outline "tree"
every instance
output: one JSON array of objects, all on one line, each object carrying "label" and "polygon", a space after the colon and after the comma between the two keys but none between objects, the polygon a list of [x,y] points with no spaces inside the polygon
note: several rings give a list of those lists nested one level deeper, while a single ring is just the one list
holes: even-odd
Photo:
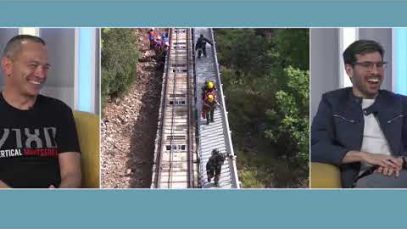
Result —
[{"label": "tree", "polygon": [[309,29],[277,29],[274,34],[273,44],[274,44],[276,51],[279,55],[279,57],[276,62],[277,65],[282,66],[290,66],[304,70],[309,70]]},{"label": "tree", "polygon": [[308,48],[308,30],[304,29],[216,29],[215,34],[219,59],[221,66],[222,80],[224,88],[235,150],[238,154],[238,165],[239,175],[245,187],[302,187],[307,184],[308,170],[308,101],[309,97]]},{"label": "tree", "polygon": [[309,72],[298,69],[296,69],[290,66],[284,70],[285,75],[288,79],[287,90],[278,90],[275,95],[276,106],[267,110],[266,113],[268,117],[268,126],[265,132],[267,138],[277,145],[279,154],[279,155],[300,165],[307,165],[308,161],[308,150],[309,146],[308,141],[309,134],[308,133],[309,117],[308,113],[309,105],[309,92],[308,88],[309,82]]}]

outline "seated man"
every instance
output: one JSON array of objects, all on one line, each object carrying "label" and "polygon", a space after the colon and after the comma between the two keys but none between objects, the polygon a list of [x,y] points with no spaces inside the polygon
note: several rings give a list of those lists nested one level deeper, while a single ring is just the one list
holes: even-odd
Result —
[{"label": "seated man", "polygon": [[311,133],[311,161],[316,162],[330,163],[340,167],[342,184],[344,188],[354,187],[359,188],[407,188],[406,158],[407,154],[407,97],[384,90],[379,90],[384,77],[384,69],[386,62],[383,61],[384,51],[379,43],[369,40],[359,40],[350,45],[343,53],[345,69],[352,82],[353,87],[336,90],[323,95],[316,115],[313,121]]},{"label": "seated man", "polygon": [[47,73],[50,67],[48,56],[47,46],[41,38],[28,35],[18,35],[10,40],[5,47],[1,59],[1,64],[4,80],[4,87],[0,94],[0,188],[68,188],[81,187],[81,178],[79,146],[76,129],[71,109],[61,101],[38,94],[47,79]]}]

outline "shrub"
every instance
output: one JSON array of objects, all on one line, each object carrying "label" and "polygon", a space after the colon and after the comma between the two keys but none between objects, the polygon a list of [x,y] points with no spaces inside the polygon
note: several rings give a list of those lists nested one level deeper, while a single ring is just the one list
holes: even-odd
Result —
[{"label": "shrub", "polygon": [[119,96],[127,90],[136,77],[136,65],[138,58],[138,54],[136,34],[133,29],[124,29],[120,28],[118,29],[104,28],[102,31],[102,50],[101,54],[102,58],[101,61],[102,83],[102,104],[107,98],[111,98]]}]

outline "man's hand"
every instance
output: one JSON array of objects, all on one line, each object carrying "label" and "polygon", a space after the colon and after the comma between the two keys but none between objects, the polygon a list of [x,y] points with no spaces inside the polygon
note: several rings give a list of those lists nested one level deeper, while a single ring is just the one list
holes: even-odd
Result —
[{"label": "man's hand", "polygon": [[383,172],[386,172],[387,175],[388,170],[393,169],[391,170],[396,170],[398,171],[402,169],[402,160],[401,158],[397,158],[389,155],[377,154],[365,153],[362,157],[363,161],[372,165],[377,165],[375,166],[383,167]]},{"label": "man's hand", "polygon": [[394,176],[398,177],[402,168],[403,161],[401,157],[396,158],[394,159],[396,160],[398,165],[400,165],[400,167],[399,169],[395,169],[386,167],[380,167],[375,170],[376,173],[378,173],[382,174],[386,176],[390,176],[394,175]]},{"label": "man's hand", "polygon": [[378,167],[375,171],[377,173],[384,174],[382,175],[389,176],[399,176],[400,170],[402,169],[403,161],[401,157],[397,158],[389,155],[378,154],[374,154],[365,152],[355,151],[349,151],[345,156],[343,159],[343,163],[364,162],[370,164],[370,165]]},{"label": "man's hand", "polygon": [[374,166],[389,168],[400,170],[402,166],[402,160],[401,158],[397,158],[389,155],[379,154],[374,154],[365,152],[357,151],[349,151],[345,156],[343,159],[343,163],[364,162]]},{"label": "man's hand", "polygon": [[399,176],[399,171],[401,170],[398,170],[390,168],[382,167],[377,168],[374,172],[377,173],[379,173],[385,176],[391,176],[393,175],[397,177]]}]

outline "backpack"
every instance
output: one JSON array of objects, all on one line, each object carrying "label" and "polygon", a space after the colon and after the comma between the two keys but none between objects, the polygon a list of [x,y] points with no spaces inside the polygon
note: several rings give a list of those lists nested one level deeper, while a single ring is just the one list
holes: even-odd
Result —
[{"label": "backpack", "polygon": [[200,37],[201,38],[198,38],[196,46],[196,48],[204,48],[206,45],[206,40],[205,39]]},{"label": "backpack", "polygon": [[208,96],[208,95],[212,94],[214,97],[216,102],[217,97],[216,96],[216,86],[214,82],[213,81],[214,85],[214,86],[212,90],[210,92],[209,89],[208,90],[207,85],[209,81],[207,80],[204,85],[201,89],[202,91],[202,95],[201,93],[202,100],[206,100]]}]

